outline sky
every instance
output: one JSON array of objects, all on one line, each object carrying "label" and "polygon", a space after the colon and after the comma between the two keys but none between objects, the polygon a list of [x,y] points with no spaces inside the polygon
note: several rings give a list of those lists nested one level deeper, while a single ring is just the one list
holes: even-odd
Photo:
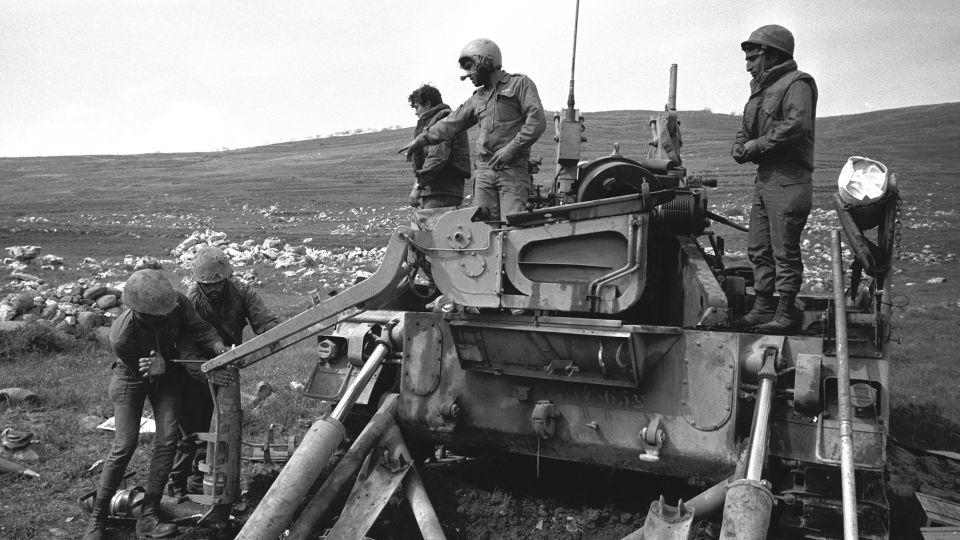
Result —
[{"label": "sky", "polygon": [[[328,135],[343,131],[415,125],[415,117],[406,100],[409,93],[423,83],[434,83],[454,108],[474,91],[469,81],[461,81],[457,58],[465,42],[483,36],[500,44],[505,71],[526,74],[535,81],[546,111],[565,107],[570,77],[575,0],[296,1],[67,0],[4,0],[0,5],[0,153],[1,157],[201,151],[232,149]],[[743,109],[749,82],[739,44],[759,25],[778,23],[794,32],[798,66],[815,77],[820,91],[819,117],[960,100],[960,0],[772,0],[745,2],[734,0],[581,0],[576,61],[576,106],[583,112],[628,109],[660,110],[666,103],[670,64],[678,64],[678,109],[733,114]]]}]

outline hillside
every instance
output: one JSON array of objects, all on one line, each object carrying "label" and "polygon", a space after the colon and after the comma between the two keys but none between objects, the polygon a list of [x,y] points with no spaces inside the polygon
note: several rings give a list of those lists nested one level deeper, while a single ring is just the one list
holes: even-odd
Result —
[{"label": "hillside", "polygon": [[[224,152],[21,158],[0,158],[0,176],[3,180],[0,214],[16,213],[22,204],[42,201],[50,213],[60,211],[66,199],[91,209],[149,210],[157,205],[187,209],[204,206],[204,198],[214,194],[240,200],[282,204],[286,201],[362,204],[401,202],[410,180],[409,166],[395,152],[412,137],[412,128],[397,130],[285,143]],[[957,170],[960,142],[960,103],[948,103],[818,119],[816,180],[819,185],[829,183],[848,155],[867,155],[883,160],[908,181],[914,178],[930,181]],[[681,113],[685,160],[690,171],[716,172],[722,180],[750,179],[752,168],[735,164],[727,155],[739,119],[735,116],[699,111]],[[585,158],[608,154],[617,141],[624,156],[636,156],[646,149],[650,111],[610,111],[585,114],[587,143],[583,146]],[[532,152],[545,158],[541,181],[547,180],[555,152],[551,127]]]}]

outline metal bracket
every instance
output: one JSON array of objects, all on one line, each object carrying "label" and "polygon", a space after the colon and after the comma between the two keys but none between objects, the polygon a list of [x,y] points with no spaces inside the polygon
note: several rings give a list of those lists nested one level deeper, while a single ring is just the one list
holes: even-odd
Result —
[{"label": "metal bracket", "polygon": [[560,416],[556,406],[553,402],[546,400],[542,400],[537,402],[531,415],[531,419],[534,430],[540,439],[549,439],[553,437],[555,430],[555,419]]},{"label": "metal bracket", "polygon": [[666,435],[664,430],[660,426],[662,417],[659,415],[655,415],[648,425],[641,430],[639,435],[639,439],[644,452],[637,457],[642,461],[657,463],[660,459],[660,455]]}]

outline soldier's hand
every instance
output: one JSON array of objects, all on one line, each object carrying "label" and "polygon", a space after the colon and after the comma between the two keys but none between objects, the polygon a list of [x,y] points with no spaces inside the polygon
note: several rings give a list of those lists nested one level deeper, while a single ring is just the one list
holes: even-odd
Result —
[{"label": "soldier's hand", "polygon": [[758,140],[754,139],[747,141],[744,145],[744,157],[745,161],[755,161],[759,158],[760,154],[760,149]]},{"label": "soldier's hand", "polygon": [[497,150],[490,159],[488,163],[491,169],[498,169],[502,168],[514,160],[515,156],[515,152],[509,144]]},{"label": "soldier's hand", "polygon": [[207,373],[208,380],[217,386],[227,386],[236,383],[236,377],[232,371],[224,369],[217,369]]},{"label": "soldier's hand", "polygon": [[426,142],[420,135],[410,142],[410,143],[399,150],[398,153],[403,153],[407,161],[410,161],[412,158],[412,154],[418,150],[426,146]]},{"label": "soldier's hand", "polygon": [[411,192],[409,196],[409,205],[414,208],[420,207],[420,195],[421,191],[418,188],[414,187]]},{"label": "soldier's hand", "polygon": [[742,164],[746,162],[746,157],[744,151],[744,146],[739,143],[735,143],[731,151],[731,155],[736,163]]},{"label": "soldier's hand", "polygon": [[142,376],[146,376],[150,369],[151,364],[154,360],[153,356],[156,352],[151,350],[149,354],[152,356],[147,357],[143,357],[138,359],[138,369],[141,375]]}]

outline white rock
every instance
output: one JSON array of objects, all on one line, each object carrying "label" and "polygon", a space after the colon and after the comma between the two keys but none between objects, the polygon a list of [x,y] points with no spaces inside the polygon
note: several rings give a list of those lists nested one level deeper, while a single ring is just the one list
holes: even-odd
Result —
[{"label": "white rock", "polygon": [[63,258],[52,254],[47,254],[40,258],[41,264],[45,265],[54,266],[63,266],[64,262]]},{"label": "white rock", "polygon": [[941,284],[947,281],[947,278],[943,277],[934,277],[927,280],[926,283],[931,284]]},{"label": "white rock", "polygon": [[23,246],[11,246],[5,248],[8,254],[19,261],[26,261],[31,260],[37,257],[41,250],[41,246],[28,245]]}]

